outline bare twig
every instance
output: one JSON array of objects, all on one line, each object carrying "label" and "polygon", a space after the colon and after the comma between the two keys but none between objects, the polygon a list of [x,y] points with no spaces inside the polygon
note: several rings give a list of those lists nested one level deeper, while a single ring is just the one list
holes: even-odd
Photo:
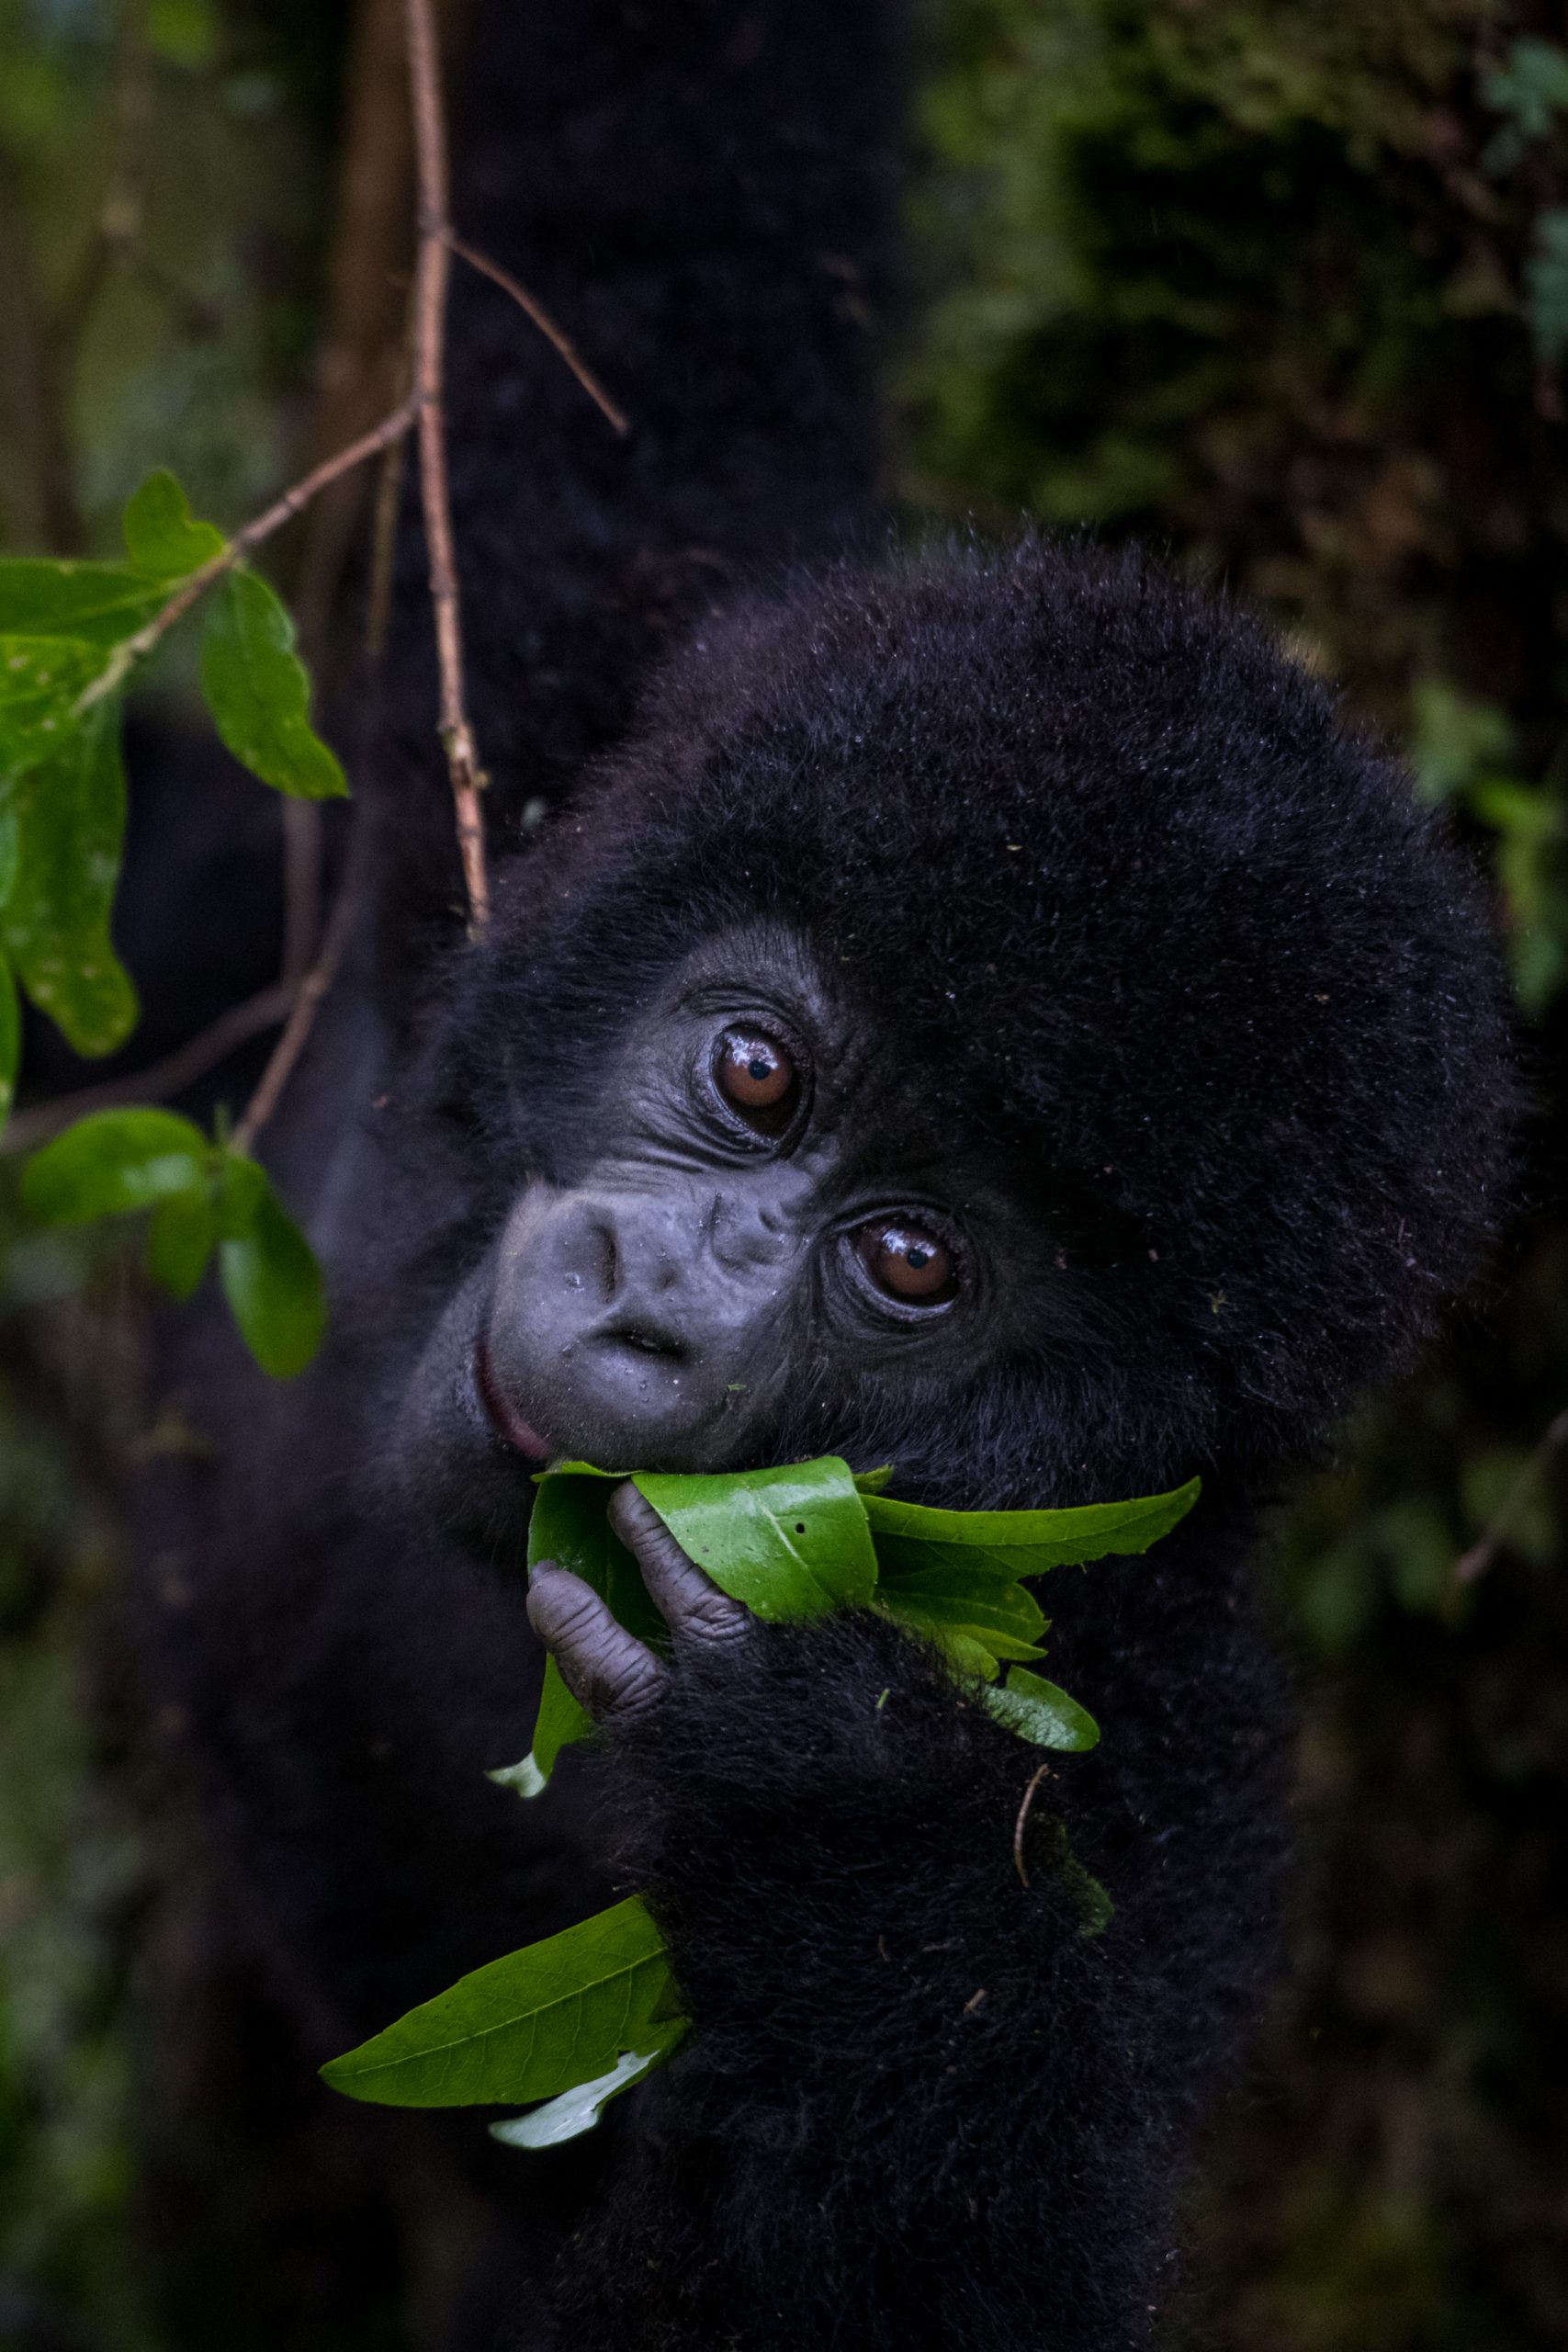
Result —
[{"label": "bare twig", "polygon": [[614,401],[556,321],[517,278],[480,251],[449,232],[446,241],[452,253],[504,290],[551,344],[618,435],[623,436],[630,430],[627,416]]},{"label": "bare twig", "polygon": [[1024,1835],[1030,1813],[1038,1789],[1043,1780],[1050,1775],[1050,1765],[1042,1762],[1026,1786],[1016,1819],[1013,1839],[1013,1858],[1018,1874],[1023,1886],[1027,1889],[1031,1883],[1024,1860],[1023,1848]]},{"label": "bare twig", "polygon": [[280,978],[284,984],[299,984],[308,970],[316,947],[320,922],[322,843],[322,820],[319,803],[292,797],[284,800],[282,810],[284,906],[283,940]]},{"label": "bare twig", "polygon": [[316,961],[299,987],[282,1033],[231,1139],[233,1149],[247,1153],[274,1113],[285,1087],[303,1050],[321,1005],[333,986],[351,933],[356,910],[355,864],[351,854],[348,869],[339,888]]},{"label": "bare twig", "polygon": [[124,1077],[68,1092],[19,1112],[12,1117],[0,1141],[0,1152],[8,1155],[28,1151],[75,1119],[86,1114],[128,1103],[165,1101],[176,1096],[220,1064],[243,1043],[287,1020],[299,991],[279,982],[228,1009],[203,1030],[155,1063]]},{"label": "bare twig", "polygon": [[1514,1524],[1519,1508],[1555,1452],[1568,1442],[1568,1408],[1555,1417],[1511,1483],[1481,1538],[1456,1561],[1453,1572],[1455,1580],[1462,1585],[1473,1582],[1489,1567]]},{"label": "bare twig", "polygon": [[149,655],[211,584],[300,511],[326,484],[408,434],[418,412],[417,397],[411,396],[374,428],[324,461],[285,492],[268,508],[234,534],[220,553],[187,576],[173,595],[144,627],[118,645],[104,673],[91,684],[80,700],[84,709],[117,690],[136,662]]},{"label": "bare twig", "polygon": [[447,157],[437,56],[430,0],[406,0],[406,22],[419,194],[419,245],[415,282],[415,392],[418,403],[421,489],[440,680],[440,735],[446,752],[456,810],[457,829],[473,933],[482,932],[489,917],[489,893],[479,791],[484,782],[464,695],[460,599],[455,556],[446,462],[444,402],[445,314],[451,256]]}]

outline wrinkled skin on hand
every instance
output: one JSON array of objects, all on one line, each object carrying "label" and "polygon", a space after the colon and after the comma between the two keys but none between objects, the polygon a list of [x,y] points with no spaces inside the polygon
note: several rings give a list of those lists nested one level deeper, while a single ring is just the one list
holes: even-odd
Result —
[{"label": "wrinkled skin on hand", "polygon": [[[619,1724],[645,1712],[660,1693],[671,1671],[650,1649],[619,1624],[604,1600],[581,1578],[547,1560],[536,1565],[530,1581],[526,1609],[534,1630],[554,1655],[563,1679],[581,1705],[602,1725]],[[649,1596],[666,1621],[678,1652],[723,1653],[744,1636],[753,1621],[751,1611],[725,1594],[686,1554],[637,1487],[628,1481],[612,1496],[608,1514],[612,1529],[636,1559]]]}]

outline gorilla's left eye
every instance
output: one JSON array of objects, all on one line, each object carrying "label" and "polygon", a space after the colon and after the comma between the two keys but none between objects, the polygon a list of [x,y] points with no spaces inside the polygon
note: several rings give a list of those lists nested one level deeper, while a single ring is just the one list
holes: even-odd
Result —
[{"label": "gorilla's left eye", "polygon": [[863,1228],[856,1238],[856,1249],[874,1284],[886,1295],[901,1303],[921,1307],[946,1304],[957,1292],[957,1273],[953,1252],[945,1242],[931,1231],[914,1224],[879,1220]]},{"label": "gorilla's left eye", "polygon": [[720,1093],[749,1123],[766,1134],[777,1135],[791,1119],[799,1093],[800,1079],[795,1059],[784,1046],[760,1029],[735,1027],[726,1031],[718,1043],[714,1068],[715,1080]]}]

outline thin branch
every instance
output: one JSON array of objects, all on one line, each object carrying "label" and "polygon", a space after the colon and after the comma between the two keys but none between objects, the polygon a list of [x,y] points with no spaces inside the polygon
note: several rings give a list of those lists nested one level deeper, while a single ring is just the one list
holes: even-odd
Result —
[{"label": "thin branch", "polygon": [[274,1113],[285,1087],[303,1050],[321,1005],[333,986],[351,933],[357,908],[355,865],[351,852],[349,867],[339,888],[316,961],[299,987],[282,1033],[230,1141],[236,1151],[248,1152]]},{"label": "thin branch", "polygon": [[630,423],[555,320],[518,279],[487,255],[449,232],[446,240],[452,253],[505,291],[550,343],[619,435],[626,435]]},{"label": "thin branch", "polygon": [[75,1119],[89,1113],[123,1104],[164,1101],[175,1097],[220,1065],[243,1043],[287,1020],[299,991],[279,982],[231,1007],[197,1035],[156,1062],[124,1078],[70,1091],[14,1114],[0,1140],[0,1151],[6,1155],[28,1151]]},{"label": "thin branch", "polygon": [[298,985],[306,975],[317,945],[321,909],[321,884],[323,830],[320,805],[313,801],[290,797],[284,800],[282,813],[284,915],[280,980],[286,985]]},{"label": "thin branch", "polygon": [[1012,1849],[1015,1866],[1022,1885],[1027,1889],[1031,1883],[1024,1860],[1023,1849],[1024,1835],[1030,1813],[1037,1792],[1043,1781],[1049,1776],[1051,1768],[1048,1763],[1041,1763],[1025,1789],[1016,1819]]},{"label": "thin branch", "polygon": [[79,707],[85,709],[117,689],[136,662],[149,655],[212,583],[305,507],[319,492],[341,475],[407,435],[420,409],[417,395],[412,395],[381,423],[305,475],[255,518],[234,534],[220,552],[188,576],[152,620],[118,646],[106,670],[84,693]]},{"label": "thin branch", "polygon": [[1555,1417],[1511,1483],[1481,1538],[1455,1562],[1453,1576],[1460,1585],[1473,1582],[1490,1566],[1514,1524],[1519,1508],[1544,1470],[1552,1454],[1568,1443],[1568,1408]]},{"label": "thin branch", "polygon": [[472,933],[482,932],[489,917],[489,890],[479,794],[484,780],[464,696],[460,600],[456,565],[446,462],[444,402],[445,314],[451,258],[447,156],[431,0],[406,0],[406,21],[419,194],[419,245],[415,284],[415,390],[418,402],[421,490],[440,681],[440,734],[447,760]]}]

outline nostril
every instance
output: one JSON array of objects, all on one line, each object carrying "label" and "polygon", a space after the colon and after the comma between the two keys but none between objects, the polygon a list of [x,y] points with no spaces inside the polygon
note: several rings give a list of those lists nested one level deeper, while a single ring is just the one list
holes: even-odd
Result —
[{"label": "nostril", "polygon": [[620,1253],[614,1225],[608,1218],[595,1218],[593,1228],[593,1236],[598,1253],[598,1272],[604,1298],[608,1302],[615,1299],[619,1290],[621,1279]]}]

